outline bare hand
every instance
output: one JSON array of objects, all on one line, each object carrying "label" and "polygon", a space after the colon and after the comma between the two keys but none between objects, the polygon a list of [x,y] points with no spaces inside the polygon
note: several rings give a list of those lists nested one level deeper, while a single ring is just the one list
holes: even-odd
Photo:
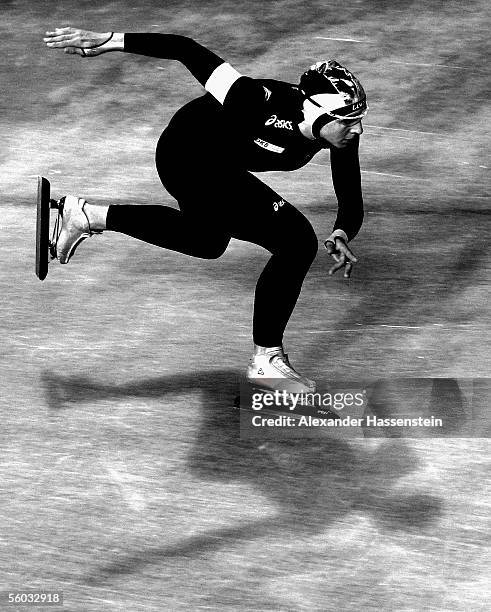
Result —
[{"label": "bare hand", "polygon": [[351,275],[353,264],[357,263],[357,259],[353,253],[348,247],[346,243],[342,238],[336,237],[334,242],[330,240],[326,240],[324,244],[328,254],[332,256],[336,263],[329,269],[329,275],[333,275],[337,271],[342,268],[344,268],[344,278],[349,278]]},{"label": "bare hand", "polygon": [[72,54],[77,54],[86,57],[96,56],[112,49],[103,47],[104,44],[112,38],[112,32],[100,33],[92,32],[70,27],[63,28],[57,28],[53,31],[47,31],[44,40],[49,48],[63,48],[65,53]]}]

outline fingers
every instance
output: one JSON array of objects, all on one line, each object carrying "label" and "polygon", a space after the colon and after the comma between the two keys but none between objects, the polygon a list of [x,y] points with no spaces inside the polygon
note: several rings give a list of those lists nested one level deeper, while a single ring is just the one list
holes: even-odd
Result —
[{"label": "fingers", "polygon": [[350,278],[352,271],[353,267],[353,263],[343,258],[338,258],[337,263],[331,267],[328,273],[331,275],[335,274],[339,270],[344,267],[344,275],[343,273],[344,278]]},{"label": "fingers", "polygon": [[58,28],[53,31],[47,31],[43,40],[49,48],[58,48],[79,47],[84,46],[81,37],[83,33],[80,29],[69,27]]},{"label": "fingers", "polygon": [[50,48],[65,48],[69,46],[73,46],[76,42],[76,40],[72,37],[70,37],[63,40],[64,41],[51,42],[47,42],[46,45]]},{"label": "fingers", "polygon": [[324,245],[328,254],[337,262],[341,261],[340,253],[334,243],[330,241],[325,241]]},{"label": "fingers", "polygon": [[333,255],[337,253],[345,254],[347,258],[356,263],[356,257],[348,247],[344,241],[336,237],[336,244],[330,240],[326,240],[324,245],[329,255]]},{"label": "fingers", "polygon": [[348,247],[344,241],[339,240],[339,244],[337,244],[338,248],[338,251],[344,255],[348,260],[354,263],[357,263],[357,259],[353,253]]},{"label": "fingers", "polygon": [[343,259],[338,259],[338,260],[329,270],[329,275],[331,275],[335,274],[338,270],[342,268],[346,265],[346,261]]},{"label": "fingers", "polygon": [[58,42],[70,40],[74,37],[72,33],[68,33],[70,34],[59,34],[47,37],[46,36],[43,40],[48,43]]},{"label": "fingers", "polygon": [[344,278],[349,278],[352,272],[354,263],[357,263],[357,258],[349,248],[344,241],[345,240],[337,239],[335,244],[331,241],[326,241],[324,246],[336,263],[329,269],[329,275],[333,275],[340,269],[344,268]]},{"label": "fingers", "polygon": [[69,26],[61,28],[57,28],[53,31],[47,31],[45,35],[50,36],[68,32],[69,31],[73,30],[73,28]]},{"label": "fingers", "polygon": [[46,36],[43,40],[49,48],[65,48],[71,46],[75,46],[80,43],[80,39],[77,32],[73,32],[65,34],[56,34],[52,36]]},{"label": "fingers", "polygon": [[344,274],[344,278],[350,278],[352,272],[353,266],[353,264],[349,262],[347,263],[346,264]]},{"label": "fingers", "polygon": [[45,31],[45,37],[43,38],[44,42],[57,42],[68,39],[77,33],[77,29],[70,27],[66,27],[62,28],[57,28],[52,31]]}]

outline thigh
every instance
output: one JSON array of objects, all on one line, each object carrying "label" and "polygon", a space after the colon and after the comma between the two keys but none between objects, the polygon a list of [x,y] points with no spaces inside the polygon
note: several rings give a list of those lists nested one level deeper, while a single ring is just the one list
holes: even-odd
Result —
[{"label": "thigh", "polygon": [[209,139],[194,145],[183,130],[168,129],[160,136],[156,152],[156,166],[161,182],[166,189],[176,200],[182,212],[191,215],[199,217],[208,216],[220,216],[219,212],[223,204],[223,195],[227,190],[226,184],[227,174],[223,169],[227,163],[222,152],[210,143]]},{"label": "thigh", "polygon": [[220,233],[259,245],[274,253],[286,245],[293,246],[316,241],[314,230],[306,217],[291,204],[253,174],[234,165],[224,151],[208,139],[194,145],[190,143],[188,148],[183,147],[185,140],[179,131],[165,130],[159,141],[156,158],[159,175],[164,186],[177,201],[181,210],[187,218],[208,227],[213,227]]},{"label": "thigh", "polygon": [[234,238],[258,244],[273,253],[284,251],[285,247],[293,250],[307,243],[317,245],[317,238],[313,229],[307,218],[289,202],[255,176],[247,172],[238,172],[231,176],[228,185],[230,192],[222,195],[227,204],[224,215],[224,222],[228,233]]}]

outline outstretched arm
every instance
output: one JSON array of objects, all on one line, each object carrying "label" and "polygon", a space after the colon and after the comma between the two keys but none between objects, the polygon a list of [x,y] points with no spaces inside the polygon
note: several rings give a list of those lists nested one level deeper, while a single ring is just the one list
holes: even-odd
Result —
[{"label": "outstretched arm", "polygon": [[64,49],[65,53],[75,54],[85,57],[92,57],[111,51],[121,51],[153,57],[178,60],[182,62],[198,81],[222,104],[232,86],[242,75],[220,57],[205,47],[188,37],[170,34],[142,33],[97,33],[69,27],[47,32],[44,40],[49,48],[58,49]]},{"label": "outstretched arm", "polygon": [[238,79],[241,75],[216,54],[192,39],[185,36],[169,34],[150,34],[126,33],[124,40],[124,51],[136,54],[159,58],[177,60],[183,64],[204,87],[212,75],[220,66],[223,73],[228,69],[231,78]]}]

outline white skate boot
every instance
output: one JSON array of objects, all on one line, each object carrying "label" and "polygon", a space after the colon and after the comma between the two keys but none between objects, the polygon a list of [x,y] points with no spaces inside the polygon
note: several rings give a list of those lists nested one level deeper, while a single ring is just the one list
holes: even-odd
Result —
[{"label": "white skate boot", "polygon": [[55,227],[55,235],[52,244],[52,255],[58,258],[61,264],[67,264],[73,255],[76,249],[81,242],[94,234],[101,234],[102,230],[93,230],[90,225],[88,217],[84,209],[87,200],[71,195],[67,195],[59,200],[58,207],[58,216]]},{"label": "white skate boot", "polygon": [[294,370],[289,361],[287,353],[285,354],[282,347],[272,347],[255,354],[247,369],[246,378],[250,384],[261,389],[286,391],[294,393],[311,393],[315,392],[316,386],[315,382],[300,374]]}]

